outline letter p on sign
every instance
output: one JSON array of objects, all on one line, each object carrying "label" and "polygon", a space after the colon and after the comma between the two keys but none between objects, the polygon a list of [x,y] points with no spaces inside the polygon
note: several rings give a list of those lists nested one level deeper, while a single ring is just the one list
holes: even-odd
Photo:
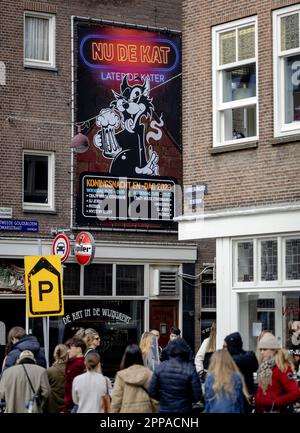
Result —
[{"label": "letter p on sign", "polygon": [[25,269],[26,297],[29,318],[30,317],[57,316],[64,315],[63,293],[61,261],[60,257],[54,255],[52,256],[28,256],[24,257]]}]

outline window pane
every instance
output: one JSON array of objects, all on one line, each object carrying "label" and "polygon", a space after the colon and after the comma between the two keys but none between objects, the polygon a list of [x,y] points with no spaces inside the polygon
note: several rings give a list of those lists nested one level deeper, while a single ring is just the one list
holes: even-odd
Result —
[{"label": "window pane", "polygon": [[201,288],[201,308],[216,308],[216,285],[214,284],[208,284],[203,282]]},{"label": "window pane", "polygon": [[267,241],[262,241],[261,244],[261,280],[266,281],[277,280],[277,240],[269,240]]},{"label": "window pane", "polygon": [[33,203],[48,203],[48,156],[36,155],[30,155],[26,154],[24,157],[24,202]]},{"label": "window pane", "polygon": [[64,295],[79,295],[80,293],[80,266],[77,264],[69,263],[65,265],[64,264],[63,273],[63,289]]},{"label": "window pane", "polygon": [[233,30],[232,31],[226,32],[220,34],[220,62],[221,66],[223,64],[232,63],[236,61],[236,32],[237,31]]},{"label": "window pane", "polygon": [[255,26],[253,25],[251,26],[245,27],[238,29],[238,59],[239,61],[247,59],[254,58],[255,56]]},{"label": "window pane", "polygon": [[256,67],[254,63],[250,65],[231,69],[223,72],[223,102],[233,101],[256,96]]},{"label": "window pane", "polygon": [[253,281],[253,242],[241,242],[243,243],[238,243],[238,281],[243,281],[241,282],[249,281]]},{"label": "window pane", "polygon": [[256,136],[256,106],[241,107],[233,109],[229,109],[224,111],[224,120],[225,141],[229,140],[240,139],[249,137]]},{"label": "window pane", "polygon": [[289,280],[296,280],[300,279],[300,239],[292,239],[286,241],[286,279]]},{"label": "window pane", "polygon": [[84,270],[84,295],[112,296],[112,264],[93,264],[88,266]]},{"label": "window pane", "polygon": [[140,295],[140,296],[144,294],[144,266],[140,265],[139,266],[131,265],[117,265],[116,286],[116,295],[119,296],[121,295],[126,296],[136,296]]},{"label": "window pane", "polygon": [[299,14],[297,13],[295,14],[289,15],[281,18],[281,50],[287,50],[299,47]]},{"label": "window pane", "polygon": [[295,56],[291,56],[284,59],[285,65],[285,77],[284,81],[285,89],[285,123],[289,123],[297,121],[300,121],[300,55]]},{"label": "window pane", "polygon": [[25,19],[25,58],[27,59],[45,61],[49,61],[49,19],[43,19],[45,18],[27,16]]}]

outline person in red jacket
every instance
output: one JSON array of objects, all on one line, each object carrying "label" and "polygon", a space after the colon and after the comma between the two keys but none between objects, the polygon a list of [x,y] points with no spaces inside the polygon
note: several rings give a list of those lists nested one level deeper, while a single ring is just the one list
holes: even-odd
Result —
[{"label": "person in red jacket", "polygon": [[300,394],[297,382],[294,378],[293,371],[293,367],[288,351],[281,349],[276,337],[270,333],[266,333],[261,339],[258,344],[258,349],[260,353],[260,365],[257,372],[258,382],[258,387],[255,396],[255,400],[256,412],[261,413],[276,411],[283,412],[287,411],[287,405],[295,402],[300,399]]},{"label": "person in red jacket", "polygon": [[64,394],[64,413],[68,413],[74,411],[74,403],[72,399],[72,384],[75,377],[85,372],[84,353],[86,349],[86,345],[84,341],[75,337],[65,343],[69,348],[69,357],[66,363],[65,375]]}]

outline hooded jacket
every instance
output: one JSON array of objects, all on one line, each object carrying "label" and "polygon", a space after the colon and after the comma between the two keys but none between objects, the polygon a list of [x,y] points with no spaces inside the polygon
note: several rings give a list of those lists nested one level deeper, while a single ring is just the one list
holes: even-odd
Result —
[{"label": "hooded jacket", "polygon": [[192,403],[198,402],[202,395],[201,384],[198,375],[194,366],[189,360],[189,351],[187,345],[183,339],[179,338],[171,341],[168,345],[168,349],[169,359],[161,363],[154,371],[149,388],[149,394],[160,402],[160,413],[166,412],[181,413],[191,412],[192,408]]},{"label": "hooded jacket", "polygon": [[7,368],[12,366],[16,364],[16,362],[19,357],[20,353],[24,351],[24,350],[28,350],[32,352],[36,360],[36,364],[42,367],[46,368],[46,361],[44,353],[40,346],[40,345],[36,337],[32,335],[26,335],[18,341],[13,345],[12,345],[10,350],[6,357],[4,366],[3,371]]},{"label": "hooded jacket", "polygon": [[253,373],[257,371],[258,367],[258,363],[256,355],[253,351],[247,351],[243,350],[243,344],[241,336],[238,331],[234,333],[230,334],[224,339],[227,345],[227,349],[231,355],[240,371],[243,375],[249,394],[253,395],[255,391]]},{"label": "hooded jacket", "polygon": [[114,413],[151,413],[155,411],[155,401],[150,398],[147,389],[152,376],[151,370],[141,365],[135,364],[123,370],[122,370],[117,373],[112,393],[111,412]]}]

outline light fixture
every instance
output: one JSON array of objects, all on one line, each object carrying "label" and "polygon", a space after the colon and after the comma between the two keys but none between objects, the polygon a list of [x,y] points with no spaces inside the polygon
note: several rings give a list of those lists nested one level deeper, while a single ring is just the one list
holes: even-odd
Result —
[{"label": "light fixture", "polygon": [[87,151],[89,146],[89,142],[88,137],[80,132],[80,126],[78,126],[78,130],[76,135],[72,138],[70,147],[73,148],[76,153],[83,153]]}]

